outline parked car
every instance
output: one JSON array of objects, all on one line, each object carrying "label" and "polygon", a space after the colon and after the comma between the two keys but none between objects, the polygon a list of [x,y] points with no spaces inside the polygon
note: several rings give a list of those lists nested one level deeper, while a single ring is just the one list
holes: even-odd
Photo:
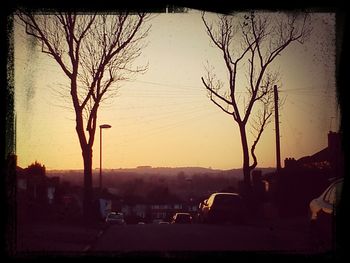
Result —
[{"label": "parked car", "polygon": [[242,223],[246,220],[247,214],[247,209],[241,196],[237,193],[227,193],[221,192],[219,193],[214,193],[200,205],[201,209],[199,212],[199,217],[201,222],[206,223]]},{"label": "parked car", "polygon": [[158,219],[153,219],[152,223],[155,224],[160,224],[165,221],[162,219],[160,219],[156,218]]},{"label": "parked car", "polygon": [[203,208],[204,204],[205,203],[209,200],[207,199],[205,199],[199,203],[197,212],[195,216],[195,221],[198,223],[202,223],[203,219],[202,221],[202,212],[201,212]]},{"label": "parked car", "polygon": [[320,196],[312,200],[309,205],[310,211],[310,220],[312,229],[312,233],[313,237],[320,239],[327,240],[331,241],[333,232],[333,227],[335,222],[337,206],[338,206],[343,185],[343,178],[338,178],[331,183],[322,193]]},{"label": "parked car", "polygon": [[192,222],[192,217],[190,213],[177,213],[172,217],[171,224],[191,224]]},{"label": "parked car", "polygon": [[124,219],[124,217],[123,213],[111,212],[107,215],[107,216],[105,220],[106,223],[110,224],[125,225],[126,223]]}]

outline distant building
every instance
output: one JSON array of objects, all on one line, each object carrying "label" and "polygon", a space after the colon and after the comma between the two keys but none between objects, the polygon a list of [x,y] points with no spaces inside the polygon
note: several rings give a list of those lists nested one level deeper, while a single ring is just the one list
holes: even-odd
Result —
[{"label": "distant building", "polygon": [[150,169],[153,167],[151,166],[137,166],[137,169]]},{"label": "distant building", "polygon": [[109,213],[112,212],[112,200],[108,199],[106,199],[100,198],[99,201],[100,215],[102,218],[106,218]]},{"label": "distant building", "polygon": [[178,212],[188,212],[194,215],[198,212],[199,200],[195,199],[192,199],[188,201],[184,201],[178,197],[169,195],[160,199],[145,198],[133,196],[134,197],[127,197],[122,200],[121,211],[125,216],[127,220],[128,218],[132,221],[146,221],[151,222],[156,219],[160,219],[164,221],[169,221],[174,214]]},{"label": "distant building", "polygon": [[161,200],[151,202],[150,208],[151,216],[154,219],[162,219],[168,221],[169,221],[172,216],[177,212],[181,212],[184,211],[185,207],[182,201],[182,200],[179,199],[175,197],[169,197],[165,199],[160,201]]}]

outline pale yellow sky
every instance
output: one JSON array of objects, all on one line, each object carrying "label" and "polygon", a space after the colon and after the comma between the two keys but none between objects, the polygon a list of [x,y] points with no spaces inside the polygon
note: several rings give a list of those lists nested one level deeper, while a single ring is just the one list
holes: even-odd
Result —
[{"label": "pale yellow sky", "polygon": [[[118,96],[110,100],[100,108],[98,115],[98,124],[108,123],[113,127],[103,131],[103,168],[129,168],[142,165],[178,167],[183,166],[199,166],[223,169],[240,168],[242,164],[240,137],[236,123],[209,100],[200,79],[204,74],[207,59],[214,66],[219,76],[225,77],[226,72],[223,61],[218,50],[211,44],[205,32],[199,11],[191,10],[186,14],[160,14],[151,21],[152,28],[147,40],[148,44],[138,61],[141,64],[149,63],[149,69],[145,74],[136,76],[135,81],[123,83]],[[285,97],[286,101],[280,112],[281,149],[282,159],[289,157],[299,158],[306,155],[311,155],[327,146],[327,134],[330,129],[337,130],[340,116],[337,112],[335,93],[334,54],[335,42],[335,14],[315,13],[312,17],[313,34],[308,42],[302,46],[294,43],[274,62],[273,67],[279,70],[282,84],[280,97]],[[75,130],[74,116],[70,101],[60,98],[55,91],[60,90],[68,82],[55,61],[40,51],[40,47],[34,47],[22,28],[15,27],[15,97],[17,121],[17,144],[18,166],[25,167],[37,160],[42,163],[49,169],[82,169],[83,165],[80,148]],[[256,151],[260,167],[271,167],[275,165],[275,140],[274,125],[272,121],[263,135]],[[99,168],[99,129],[97,129],[94,147],[93,168]],[[211,19],[214,14],[208,14],[206,18]]]}]

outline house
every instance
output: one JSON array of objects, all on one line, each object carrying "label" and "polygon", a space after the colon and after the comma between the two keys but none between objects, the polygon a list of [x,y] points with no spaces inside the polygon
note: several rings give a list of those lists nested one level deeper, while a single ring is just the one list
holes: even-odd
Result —
[{"label": "house", "polygon": [[125,196],[121,201],[121,211],[125,216],[127,223],[137,223],[137,221],[152,222],[153,220],[160,219],[164,221],[169,221],[174,214],[178,212],[189,212],[194,215],[197,213],[199,201],[194,199],[186,202],[174,195],[169,195],[161,196],[157,197],[155,196],[146,198],[137,196]]},{"label": "house", "polygon": [[184,211],[184,207],[181,201],[177,200],[165,200],[161,202],[153,202],[150,206],[151,217],[154,219],[162,219],[165,221],[169,221],[173,215],[177,212],[182,212]]},{"label": "house", "polygon": [[269,191],[271,192],[271,196],[279,206],[281,214],[288,216],[289,215],[304,215],[308,213],[308,206],[310,201],[321,193],[329,184],[331,178],[344,176],[344,155],[341,146],[341,133],[331,132],[328,133],[328,146],[325,148],[309,156],[303,157],[297,160],[293,158],[286,158],[284,167],[277,175],[277,173],[265,175],[264,180],[269,182]]},{"label": "house", "polygon": [[330,131],[328,134],[328,146],[316,153],[310,156],[306,156],[296,160],[293,158],[287,158],[285,161],[285,169],[296,169],[305,168],[322,170],[326,170],[329,174],[330,177],[342,177],[344,169],[344,156],[341,145],[341,135],[342,134]]},{"label": "house", "polygon": [[126,222],[129,223],[136,223],[139,221],[144,221],[142,222],[148,221],[150,220],[149,205],[148,201],[144,198],[136,195],[127,195],[120,199],[119,203],[120,211],[124,214]]},{"label": "house", "polygon": [[18,197],[24,197],[32,201],[38,202],[44,204],[53,204],[56,196],[56,191],[59,186],[59,177],[47,177],[44,172],[36,173],[35,169],[34,172],[29,167],[24,169],[17,166],[16,170],[17,182],[17,193]]},{"label": "house", "polygon": [[59,177],[47,177],[45,171],[45,167],[36,162],[26,168],[16,167],[16,187],[17,211],[18,219],[21,220],[36,219],[52,215],[55,206],[59,201]]}]

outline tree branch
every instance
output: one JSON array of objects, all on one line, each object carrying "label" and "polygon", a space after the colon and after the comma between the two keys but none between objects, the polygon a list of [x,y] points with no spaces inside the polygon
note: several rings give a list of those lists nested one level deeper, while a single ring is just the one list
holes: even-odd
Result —
[{"label": "tree branch", "polygon": [[214,90],[208,86],[206,82],[204,80],[202,76],[201,78],[202,82],[208,91],[210,91],[210,93],[212,93],[217,97],[223,101],[230,105],[232,105],[232,102],[229,101],[223,97]]},{"label": "tree branch", "polygon": [[212,33],[212,26],[209,26],[206,21],[204,17],[205,12],[203,12],[202,15],[202,20],[207,30],[207,33],[208,35],[216,46],[220,49],[222,49],[222,45],[220,45],[218,41],[215,38]]},{"label": "tree branch", "polygon": [[230,112],[227,110],[213,99],[212,95],[210,98],[212,102],[216,105],[222,110],[226,113],[230,115],[234,116],[234,119],[235,117],[234,112]]},{"label": "tree branch", "polygon": [[54,51],[54,50],[46,35],[45,34],[37,23],[36,20],[32,14],[28,13],[24,13],[24,15],[32,22],[30,23],[25,19],[21,16],[18,17],[25,23],[27,29],[28,24],[33,30],[38,31],[38,35],[31,33],[31,34],[27,32],[27,33],[44,42],[46,46],[49,50],[47,53],[54,57],[56,61],[60,66],[66,75],[70,78],[72,77],[72,73],[67,69],[62,60],[60,55]]},{"label": "tree branch", "polygon": [[256,167],[257,163],[257,158],[255,154],[255,150],[256,146],[258,143],[266,125],[268,124],[268,121],[272,115],[272,112],[267,112],[266,108],[264,108],[264,111],[261,124],[260,123],[260,128],[258,132],[258,134],[255,140],[252,145],[251,150],[251,154],[253,159],[253,163],[250,167],[251,171],[252,170]]}]

